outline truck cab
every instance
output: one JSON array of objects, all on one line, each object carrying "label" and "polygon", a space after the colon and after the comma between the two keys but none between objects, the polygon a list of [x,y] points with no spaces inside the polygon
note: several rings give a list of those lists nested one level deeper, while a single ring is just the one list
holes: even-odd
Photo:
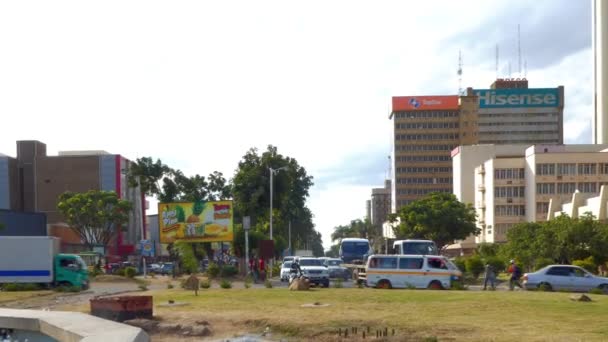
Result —
[{"label": "truck cab", "polygon": [[80,256],[71,254],[57,254],[54,259],[54,269],[55,277],[54,281],[57,286],[75,286],[87,289],[89,286],[87,265]]},{"label": "truck cab", "polygon": [[353,263],[363,264],[367,259],[367,257],[373,253],[370,243],[368,239],[358,238],[345,238],[341,240],[339,252],[339,256],[346,264]]}]

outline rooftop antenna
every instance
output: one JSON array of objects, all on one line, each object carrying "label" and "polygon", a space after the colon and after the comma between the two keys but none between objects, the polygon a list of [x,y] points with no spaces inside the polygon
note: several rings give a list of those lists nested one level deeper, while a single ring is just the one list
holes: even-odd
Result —
[{"label": "rooftop antenna", "polygon": [[458,95],[459,95],[463,94],[462,89],[462,55],[460,49],[459,51],[458,70],[457,72],[458,76]]},{"label": "rooftop antenna", "polygon": [[523,77],[526,78],[527,78],[527,60],[524,60],[524,73]]},{"label": "rooftop antenna", "polygon": [[522,68],[521,49],[520,28],[520,24],[518,24],[517,29],[517,35],[518,53],[518,72],[520,78],[522,75]]},{"label": "rooftop antenna", "polygon": [[500,45],[496,44],[495,53],[495,65],[496,79],[500,78],[499,77],[499,46]]}]

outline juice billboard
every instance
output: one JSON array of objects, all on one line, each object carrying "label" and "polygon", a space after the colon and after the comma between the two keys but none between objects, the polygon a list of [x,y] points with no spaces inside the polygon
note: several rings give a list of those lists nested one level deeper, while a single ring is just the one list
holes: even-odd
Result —
[{"label": "juice billboard", "polygon": [[233,223],[233,205],[232,201],[218,201],[214,202],[191,202],[159,203],[158,208],[160,237],[161,243],[169,243],[181,240],[192,242],[230,242],[234,240]]}]

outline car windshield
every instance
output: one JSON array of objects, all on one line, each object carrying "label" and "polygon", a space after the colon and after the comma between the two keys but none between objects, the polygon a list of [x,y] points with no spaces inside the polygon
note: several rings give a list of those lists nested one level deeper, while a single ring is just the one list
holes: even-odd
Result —
[{"label": "car windshield", "polygon": [[402,244],[403,248],[404,254],[409,254],[416,255],[420,254],[425,255],[437,255],[437,249],[433,243],[425,242],[405,242]]},{"label": "car windshield", "polygon": [[286,261],[288,262],[284,262],[282,265],[282,268],[290,268],[292,264],[292,262],[290,261]]},{"label": "car windshield", "polygon": [[329,266],[338,266],[343,262],[340,260],[327,260],[326,264]]},{"label": "car windshield", "polygon": [[449,270],[459,270],[459,268],[451,261],[447,259],[445,261],[447,266]]},{"label": "car windshield", "polygon": [[346,253],[359,254],[363,255],[364,254],[368,253],[369,249],[369,243],[364,241],[358,242],[349,241],[347,242],[343,242],[342,245],[342,251]]},{"label": "car windshield", "polygon": [[300,266],[323,266],[322,261],[317,259],[300,259],[300,263],[299,261]]}]

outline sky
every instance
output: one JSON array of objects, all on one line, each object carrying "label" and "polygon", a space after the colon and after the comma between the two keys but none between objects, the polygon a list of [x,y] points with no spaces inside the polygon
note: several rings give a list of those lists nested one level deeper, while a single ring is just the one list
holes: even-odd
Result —
[{"label": "sky", "polygon": [[[388,174],[393,132],[389,118],[391,96],[458,94],[459,84],[457,75],[459,50],[463,60],[462,87],[488,88],[496,77],[528,77],[530,87],[565,87],[564,134],[565,143],[591,143],[592,93],[591,0],[395,1],[178,1],[77,1],[2,1],[0,5],[0,153],[16,156],[16,140],[38,140],[46,143],[49,155],[65,150],[103,150],[133,159],[149,155],[191,175],[219,171],[232,178],[239,161],[249,148],[264,150],[269,143],[278,147],[279,153],[295,158],[315,178],[308,203],[314,215],[314,221],[328,249],[333,227],[365,216],[365,202],[371,195],[371,187],[380,187]],[[517,25],[521,30],[522,69],[518,63]],[[499,67],[496,71],[496,44],[499,48]]]}]

